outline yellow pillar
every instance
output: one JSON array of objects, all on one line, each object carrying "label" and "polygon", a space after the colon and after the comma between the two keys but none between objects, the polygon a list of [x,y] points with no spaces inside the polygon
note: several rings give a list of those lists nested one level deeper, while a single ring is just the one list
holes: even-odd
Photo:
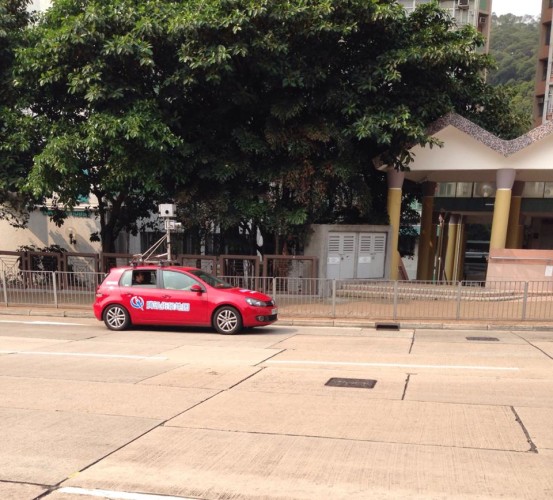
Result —
[{"label": "yellow pillar", "polygon": [[445,251],[445,244],[447,240],[448,226],[446,222],[448,215],[443,211],[437,214],[436,223],[436,228],[435,251],[433,270],[433,279],[437,281],[441,281],[444,279]]},{"label": "yellow pillar", "polygon": [[417,274],[417,280],[430,280],[432,272],[430,264],[434,253],[433,226],[433,209],[434,197],[436,186],[436,182],[425,182],[423,186],[422,211],[421,215],[420,232],[418,247]]},{"label": "yellow pillar", "polygon": [[391,240],[391,259],[390,280],[398,280],[400,255],[399,256],[398,248],[400,221],[401,207],[402,191],[402,187],[405,174],[402,172],[394,170],[390,170],[387,174],[388,187],[387,200],[387,210],[392,231]]},{"label": "yellow pillar", "polygon": [[516,171],[512,169],[502,169],[497,171],[496,180],[497,187],[493,215],[490,242],[490,250],[497,249],[505,249],[506,241],[510,205],[511,201],[511,190],[515,177]]},{"label": "yellow pillar", "polygon": [[446,250],[444,268],[446,281],[455,281],[456,277],[456,264],[458,252],[458,230],[459,216],[455,214],[452,214],[449,219],[447,238]]},{"label": "yellow pillar", "polygon": [[457,280],[460,281],[464,279],[464,265],[466,248],[467,236],[465,224],[461,222],[458,229],[459,233],[459,237],[458,239],[460,243],[458,259]]},{"label": "yellow pillar", "polygon": [[521,248],[521,244],[523,232],[523,227],[520,223],[521,209],[522,193],[524,186],[524,182],[520,181],[516,181],[513,185],[509,213],[508,225],[506,241],[506,248]]},{"label": "yellow pillar", "polygon": [[426,280],[430,281],[434,279],[435,266],[436,262],[436,258],[438,242],[438,231],[440,226],[438,222],[438,215],[434,216],[433,214],[432,231],[430,243],[430,249],[428,253],[427,264],[427,271]]}]

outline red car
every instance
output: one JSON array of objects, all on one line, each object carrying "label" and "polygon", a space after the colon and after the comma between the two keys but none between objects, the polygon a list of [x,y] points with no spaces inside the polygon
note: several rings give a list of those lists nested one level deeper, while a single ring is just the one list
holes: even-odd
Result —
[{"label": "red car", "polygon": [[113,268],[97,290],[95,303],[93,307],[96,318],[105,323],[110,330],[124,330],[132,324],[181,325],[214,327],[220,334],[235,334],[245,327],[266,326],[276,321],[278,311],[272,298],[259,292],[235,287],[197,268],[169,266],[141,265],[132,267]]}]

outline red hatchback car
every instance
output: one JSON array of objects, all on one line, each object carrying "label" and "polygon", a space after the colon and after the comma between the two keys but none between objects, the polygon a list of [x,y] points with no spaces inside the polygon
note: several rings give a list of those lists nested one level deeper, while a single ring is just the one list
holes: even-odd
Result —
[{"label": "red hatchback car", "polygon": [[94,313],[97,319],[104,322],[110,330],[124,330],[132,324],[178,325],[214,327],[220,334],[235,334],[245,327],[266,326],[276,321],[278,311],[272,298],[259,292],[235,287],[199,269],[186,267],[170,266],[140,265],[141,266],[113,268],[97,290],[94,306]]}]

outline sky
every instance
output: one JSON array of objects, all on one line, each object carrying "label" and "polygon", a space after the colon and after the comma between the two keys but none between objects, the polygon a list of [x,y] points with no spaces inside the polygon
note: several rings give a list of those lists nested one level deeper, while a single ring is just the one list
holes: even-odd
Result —
[{"label": "sky", "polygon": [[527,15],[539,16],[541,13],[541,8],[542,0],[492,0],[492,11],[498,15],[501,15],[509,13],[519,16]]}]

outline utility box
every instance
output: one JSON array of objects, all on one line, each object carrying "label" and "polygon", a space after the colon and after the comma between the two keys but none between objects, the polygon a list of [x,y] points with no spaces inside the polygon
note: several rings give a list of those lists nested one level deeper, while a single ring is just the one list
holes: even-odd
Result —
[{"label": "utility box", "polygon": [[359,225],[311,225],[312,232],[304,249],[305,254],[319,256],[319,274],[320,278],[337,279],[388,279],[390,275],[391,251],[389,243],[392,230],[391,226]]}]

